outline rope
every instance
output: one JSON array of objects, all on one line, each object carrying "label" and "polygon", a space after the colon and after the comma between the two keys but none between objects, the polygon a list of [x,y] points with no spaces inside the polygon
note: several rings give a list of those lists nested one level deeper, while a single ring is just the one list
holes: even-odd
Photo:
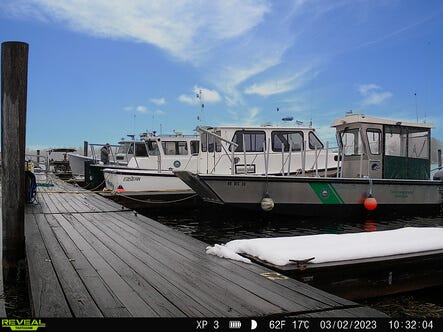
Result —
[{"label": "rope", "polygon": [[143,203],[159,204],[163,204],[174,203],[184,201],[195,197],[199,195],[197,194],[196,194],[183,198],[175,200],[165,201],[154,201],[147,199],[149,200],[142,200],[122,194],[118,194],[114,193],[114,196],[121,196],[127,198],[127,199]]}]

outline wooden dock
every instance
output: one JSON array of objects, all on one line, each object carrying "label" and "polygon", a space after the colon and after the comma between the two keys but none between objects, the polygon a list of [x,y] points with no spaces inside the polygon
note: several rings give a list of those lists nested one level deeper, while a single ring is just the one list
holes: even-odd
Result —
[{"label": "wooden dock", "polygon": [[25,225],[26,245],[32,310],[35,317],[266,317],[387,317],[383,313],[325,292],[261,266],[233,261],[205,254],[207,244],[141,215],[99,195],[54,178],[44,179],[37,176],[38,190],[35,203],[26,205]]}]

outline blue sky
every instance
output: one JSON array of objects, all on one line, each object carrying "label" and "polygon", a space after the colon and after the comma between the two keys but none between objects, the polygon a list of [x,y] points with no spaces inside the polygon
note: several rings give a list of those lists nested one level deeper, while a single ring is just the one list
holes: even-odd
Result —
[{"label": "blue sky", "polygon": [[[116,142],[127,135],[155,130],[167,134],[177,130],[190,135],[197,125],[248,124],[281,123],[283,117],[291,116],[307,124],[311,121],[324,140],[334,141],[334,132],[330,125],[335,118],[344,116],[346,111],[415,122],[435,123],[434,137],[443,140],[443,92],[443,2],[439,0],[342,0],[282,1],[242,0],[234,1],[176,0],[172,1],[134,0],[0,0],[0,30],[1,42],[14,40],[29,43],[27,146],[33,148],[83,146],[84,139],[91,143]],[[203,111],[196,96],[201,90],[204,107]]]}]

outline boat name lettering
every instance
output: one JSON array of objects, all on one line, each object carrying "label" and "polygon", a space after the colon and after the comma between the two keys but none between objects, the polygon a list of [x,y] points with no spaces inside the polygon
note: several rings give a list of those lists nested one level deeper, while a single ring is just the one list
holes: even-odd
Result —
[{"label": "boat name lettering", "polygon": [[393,197],[401,197],[405,198],[414,193],[414,191],[412,190],[393,190],[389,191],[395,196]]},{"label": "boat name lettering", "polygon": [[129,182],[140,181],[141,179],[141,177],[133,176],[127,176],[123,178],[123,182]]},{"label": "boat name lettering", "polygon": [[243,186],[244,188],[245,184],[246,186],[245,181],[227,181],[227,185],[230,186]]}]

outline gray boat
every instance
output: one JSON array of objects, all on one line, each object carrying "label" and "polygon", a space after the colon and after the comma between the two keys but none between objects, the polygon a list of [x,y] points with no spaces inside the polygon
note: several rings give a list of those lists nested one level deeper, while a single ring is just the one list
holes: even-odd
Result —
[{"label": "gray boat", "polygon": [[175,173],[207,202],[297,216],[318,216],[397,213],[403,215],[409,214],[418,215],[431,215],[441,213],[443,198],[443,181],[438,177],[431,178],[431,124],[406,122],[370,117],[360,114],[351,114],[334,121],[332,126],[336,128],[337,140],[339,150],[336,176],[329,176],[319,171],[316,176],[296,175],[271,175],[266,172],[262,174],[208,174],[179,171]]}]

